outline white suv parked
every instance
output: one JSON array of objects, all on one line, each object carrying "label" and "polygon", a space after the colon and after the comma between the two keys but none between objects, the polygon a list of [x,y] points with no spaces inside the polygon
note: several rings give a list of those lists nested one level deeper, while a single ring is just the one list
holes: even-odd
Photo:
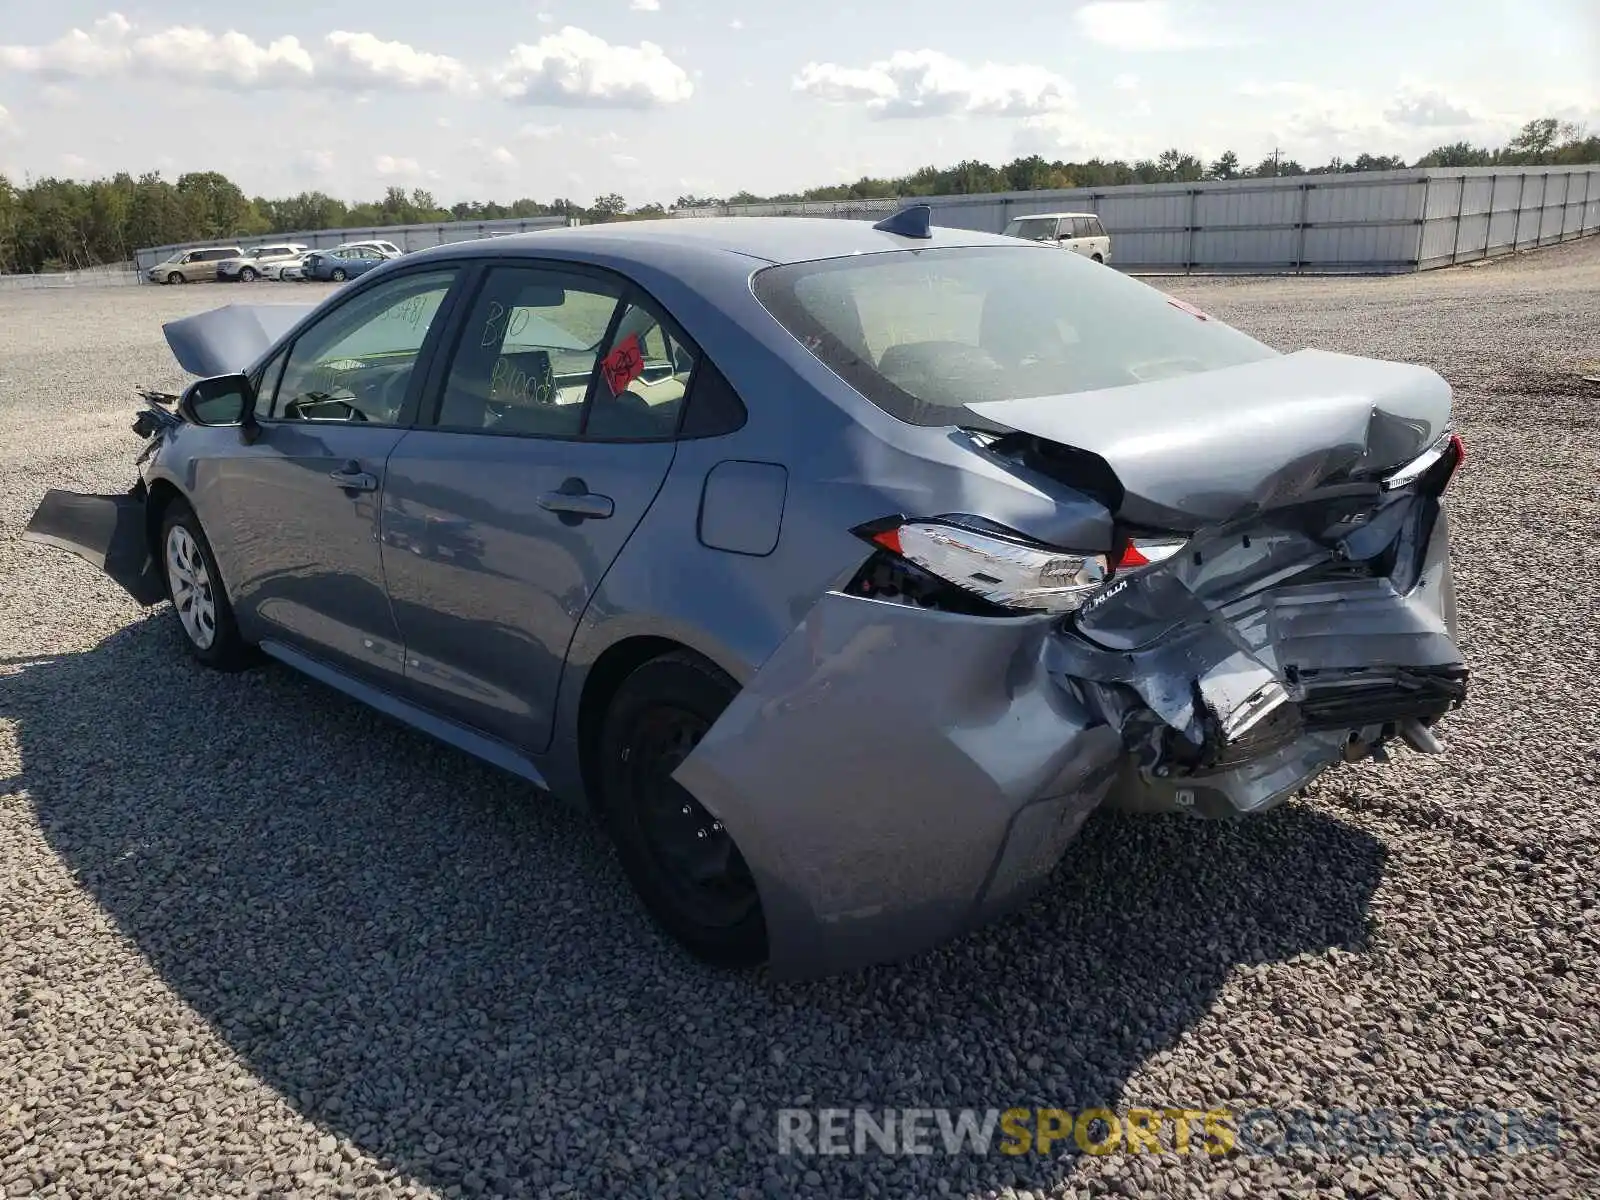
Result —
[{"label": "white suv parked", "polygon": [[1013,219],[1006,226],[1003,233],[1008,236],[1051,243],[1103,263],[1111,261],[1111,241],[1098,216],[1092,213],[1069,212],[1069,213],[1035,214]]},{"label": "white suv parked", "polygon": [[248,249],[240,257],[225,259],[218,264],[217,273],[219,280],[235,280],[248,283],[260,278],[274,278],[284,263],[297,259],[306,252],[307,247],[301,244],[287,243],[261,246]]}]

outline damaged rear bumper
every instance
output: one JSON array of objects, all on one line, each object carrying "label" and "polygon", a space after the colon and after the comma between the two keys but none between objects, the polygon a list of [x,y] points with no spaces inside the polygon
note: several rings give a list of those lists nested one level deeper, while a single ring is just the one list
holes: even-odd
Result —
[{"label": "damaged rear bumper", "polygon": [[1107,800],[1121,807],[1221,815],[1265,812],[1336,763],[1377,755],[1395,736],[1436,751],[1429,727],[1463,698],[1467,673],[1456,648],[1445,511],[1432,499],[1407,498],[1384,507],[1330,550],[1327,535],[1300,528],[1306,514],[1198,535],[1180,558],[1123,577],[1072,618],[974,616],[828,592],[742,691],[675,775],[733,834],[761,891],[774,974],[809,976],[905,957],[988,921],[1019,904],[1045,880],[1091,811]]},{"label": "damaged rear bumper", "polygon": [[167,599],[166,586],[159,564],[151,557],[143,484],[124,494],[87,494],[55,489],[48,490],[23,532],[24,540],[54,546],[77,555],[98,568],[126,590],[140,605],[151,606]]}]

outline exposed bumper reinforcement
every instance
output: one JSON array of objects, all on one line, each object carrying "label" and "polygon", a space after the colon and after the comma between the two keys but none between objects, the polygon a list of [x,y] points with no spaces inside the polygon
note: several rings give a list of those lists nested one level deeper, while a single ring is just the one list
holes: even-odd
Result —
[{"label": "exposed bumper reinforcement", "polygon": [[46,493],[23,533],[24,540],[54,546],[78,555],[107,574],[142,605],[151,606],[168,598],[160,566],[152,559],[147,535],[146,512],[142,491],[110,495],[77,493],[53,488]]}]

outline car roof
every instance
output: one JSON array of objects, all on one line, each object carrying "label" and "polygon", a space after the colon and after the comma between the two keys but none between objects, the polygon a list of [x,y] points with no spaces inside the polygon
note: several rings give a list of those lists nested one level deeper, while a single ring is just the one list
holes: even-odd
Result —
[{"label": "car roof", "polygon": [[663,251],[726,254],[777,265],[884,251],[1015,244],[1014,238],[968,230],[932,227],[930,239],[911,238],[877,230],[867,221],[833,218],[779,217],[718,217],[710,218],[668,218],[543,229],[439,247],[418,252],[431,257],[445,251],[514,256],[556,249],[598,254],[614,260],[656,261]]},{"label": "car roof", "polygon": [[1040,219],[1048,219],[1072,217],[1098,217],[1097,213],[1085,211],[1065,211],[1059,212],[1020,214],[1010,219],[1015,220]]}]

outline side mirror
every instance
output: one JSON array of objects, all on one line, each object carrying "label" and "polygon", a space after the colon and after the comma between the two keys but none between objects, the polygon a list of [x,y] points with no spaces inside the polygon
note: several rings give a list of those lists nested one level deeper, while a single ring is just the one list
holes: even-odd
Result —
[{"label": "side mirror", "polygon": [[199,426],[240,426],[243,440],[253,442],[258,429],[254,416],[255,396],[250,380],[244,374],[231,374],[202,379],[189,386],[181,396],[177,408],[179,415],[188,423]]}]

